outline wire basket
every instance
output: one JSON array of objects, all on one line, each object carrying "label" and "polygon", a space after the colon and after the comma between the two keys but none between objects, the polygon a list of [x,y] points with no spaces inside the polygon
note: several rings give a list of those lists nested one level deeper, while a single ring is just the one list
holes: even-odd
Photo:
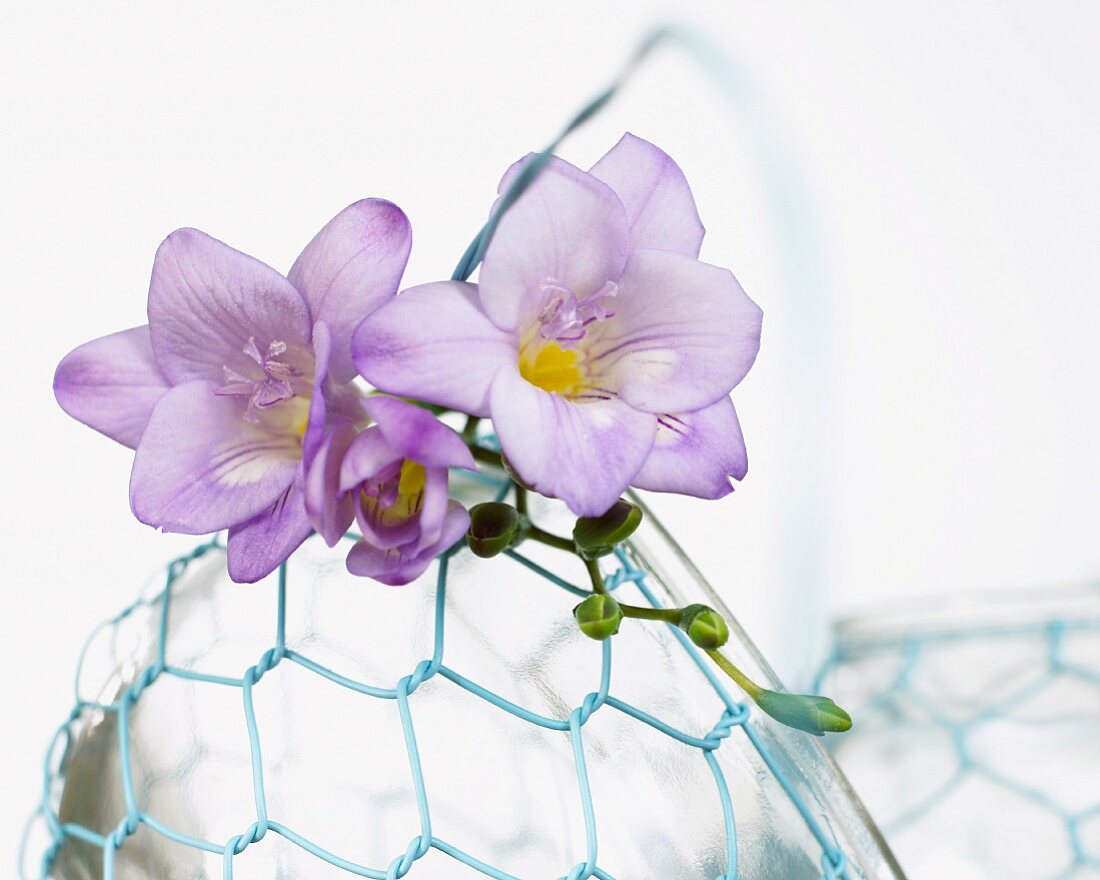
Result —
[{"label": "wire basket", "polygon": [[866,800],[913,880],[950,877],[954,880],[1083,880],[1100,877],[1100,586],[939,598],[847,620],[837,626],[835,651],[816,683],[850,708],[856,723],[849,735],[830,741],[838,760]]},{"label": "wire basket", "polygon": [[[99,878],[311,877],[562,878],[900,878],[895,862],[820,741],[777,724],[751,708],[676,628],[657,623],[625,627],[616,638],[598,644],[579,633],[570,613],[585,572],[576,559],[539,546],[480,561],[463,548],[443,557],[417,583],[394,589],[347,575],[340,553],[311,538],[276,575],[249,587],[228,582],[221,543],[211,540],[179,560],[134,604],[98,628],[82,654],[75,707],[49,747],[43,800],[30,825],[23,858],[24,877]],[[650,513],[635,539],[603,562],[608,587],[635,603],[672,606],[702,601],[730,614]],[[743,632],[734,624],[728,654],[765,686],[778,683]],[[537,521],[558,527],[570,520],[554,502],[535,507]],[[484,497],[490,488],[471,484],[467,494]]]}]

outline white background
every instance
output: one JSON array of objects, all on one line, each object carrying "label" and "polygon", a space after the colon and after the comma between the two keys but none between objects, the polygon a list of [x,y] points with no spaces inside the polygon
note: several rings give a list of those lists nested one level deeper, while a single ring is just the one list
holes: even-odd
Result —
[{"label": "white background", "polygon": [[[784,675],[800,677],[826,615],[913,595],[1091,579],[1100,573],[1100,406],[1100,247],[1100,69],[1096,3],[975,3],[683,3],[675,11],[729,48],[751,100],[736,114],[682,51],[660,52],[609,110],[565,145],[564,156],[587,166],[628,129],[670,151],[693,183],[708,234],[702,258],[732,268],[767,313],[761,359],[735,395],[750,449],[750,477],[719,504],[659,496],[653,504]],[[546,142],[570,114],[612,75],[644,30],[671,14],[665,3],[606,3],[27,4],[7,10],[0,40],[0,235],[3,494],[0,563],[1,860],[38,791],[40,751],[70,705],[70,676],[81,640],[94,622],[123,605],[150,571],[194,539],[157,534],[131,520],[126,495],[131,454],[67,418],[53,402],[50,385],[55,362],[83,340],[143,322],[148,273],[157,243],[174,228],[191,224],[284,270],[317,229],[341,207],[363,196],[385,196],[404,206],[415,228],[407,285],[446,276],[488,209],[500,173],[514,158]],[[775,225],[777,210],[810,221],[810,240]],[[777,205],[767,180],[784,180],[789,203]]]}]

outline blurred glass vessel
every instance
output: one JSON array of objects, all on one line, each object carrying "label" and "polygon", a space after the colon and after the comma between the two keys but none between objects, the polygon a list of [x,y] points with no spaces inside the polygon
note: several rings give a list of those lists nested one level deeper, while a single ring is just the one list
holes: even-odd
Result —
[{"label": "blurred glass vessel", "polygon": [[[889,851],[819,740],[780,726],[739,702],[744,696],[666,624],[628,620],[613,641],[597,644],[579,633],[570,613],[586,574],[578,559],[546,547],[523,545],[520,555],[478,561],[464,549],[408,587],[390,588],[346,574],[341,546],[330,551],[314,536],[289,560],[283,586],[277,575],[250,586],[229,583],[220,546],[176,564],[148,596],[98,630],[83,654],[77,708],[50,748],[45,800],[32,825],[23,868],[26,876],[183,880],[222,876],[278,878],[414,877],[453,878],[755,878],[902,878]],[[605,573],[626,601],[677,606],[702,601],[733,617],[648,511],[644,525],[620,556],[603,559]],[[762,684],[779,683],[735,622],[728,655]],[[538,500],[531,514],[544,527],[566,533],[572,521],[557,503]],[[473,484],[462,489],[467,500],[489,491]]]},{"label": "blurred glass vessel", "polygon": [[1100,586],[941,598],[847,620],[837,626],[835,654],[816,682],[850,710],[856,723],[847,736],[829,742],[840,763],[864,798],[913,880],[1000,878],[1006,880],[1092,880],[1100,876]]}]

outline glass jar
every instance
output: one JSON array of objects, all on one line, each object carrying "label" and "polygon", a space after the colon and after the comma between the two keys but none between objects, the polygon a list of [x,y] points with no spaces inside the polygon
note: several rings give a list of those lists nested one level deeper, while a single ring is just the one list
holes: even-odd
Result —
[{"label": "glass jar", "polygon": [[[412,584],[396,589],[347,574],[343,547],[329,549],[313,536],[278,573],[254,585],[230,583],[221,544],[212,541],[169,566],[168,575],[124,613],[98,629],[83,654],[74,716],[60,729],[48,759],[46,796],[32,827],[44,853],[40,874],[71,880],[98,878],[310,877],[577,878],[898,878],[902,876],[878,833],[819,740],[776,724],[757,710],[674,626],[628,619],[614,638],[600,644],[579,633],[570,610],[588,590],[586,569],[576,557],[533,542],[487,561],[459,549]],[[732,615],[648,510],[636,537],[601,563],[609,589],[633,604],[677,606],[700,602]],[[728,655],[759,683],[778,688],[773,674],[738,625],[732,622]],[[572,520],[561,504],[535,498],[530,513],[541,527],[567,535]],[[489,497],[500,483],[465,482],[454,487],[466,501]]]},{"label": "glass jar", "polygon": [[1095,586],[941,597],[914,602],[842,621],[837,627],[834,654],[816,683],[852,711],[855,725],[848,735],[830,741],[839,762],[865,799],[913,880],[1001,878],[1008,880],[1083,880],[1100,876],[1100,588]]}]

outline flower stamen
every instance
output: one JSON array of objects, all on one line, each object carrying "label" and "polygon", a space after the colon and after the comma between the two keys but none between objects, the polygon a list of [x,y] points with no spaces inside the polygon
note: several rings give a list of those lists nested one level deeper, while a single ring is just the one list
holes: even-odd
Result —
[{"label": "flower stamen", "polygon": [[290,380],[304,375],[303,371],[284,361],[277,359],[288,350],[285,342],[277,340],[269,344],[266,354],[261,354],[254,337],[250,337],[242,352],[259,366],[263,374],[263,379],[251,379],[223,364],[225,383],[213,391],[217,396],[248,397],[248,404],[243,418],[250,423],[259,422],[259,411],[295,397],[295,393]]},{"label": "flower stamen", "polygon": [[571,348],[586,335],[586,329],[589,324],[615,316],[614,312],[608,311],[601,301],[615,297],[618,292],[618,284],[609,280],[595,293],[578,301],[574,292],[553,278],[547,278],[540,288],[546,297],[545,303],[539,313],[539,334],[543,339],[556,342],[563,348]]}]

